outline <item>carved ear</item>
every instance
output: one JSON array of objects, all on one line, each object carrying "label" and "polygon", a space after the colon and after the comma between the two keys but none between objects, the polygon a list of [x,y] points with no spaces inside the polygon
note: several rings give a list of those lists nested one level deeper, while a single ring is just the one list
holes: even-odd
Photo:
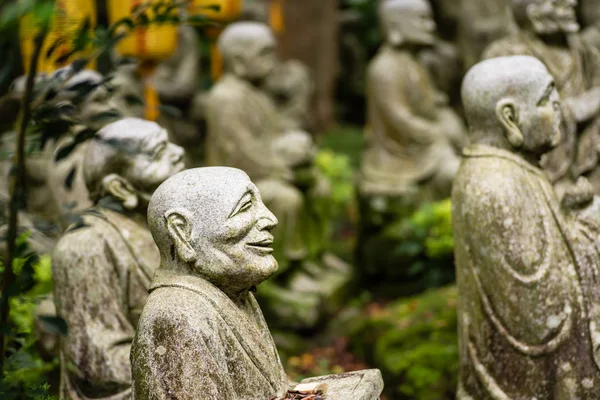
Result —
[{"label": "carved ear", "polygon": [[104,192],[113,196],[121,201],[125,209],[130,210],[135,209],[138,205],[139,200],[136,192],[132,185],[124,178],[116,174],[111,174],[102,179],[102,185]]},{"label": "carved ear", "polygon": [[403,44],[405,40],[405,38],[403,34],[399,31],[399,29],[391,27],[388,34],[388,39],[390,43],[394,46],[399,46]]},{"label": "carved ear", "polygon": [[239,54],[235,54],[232,58],[232,63],[231,67],[233,71],[233,73],[237,76],[245,76],[246,70],[243,55]]},{"label": "carved ear", "polygon": [[186,216],[187,212],[185,210],[178,209],[174,210],[171,210],[165,213],[166,225],[168,233],[173,241],[175,248],[180,259],[186,262],[191,262],[197,260],[197,254],[190,242],[191,240],[192,227],[190,222],[190,218]]},{"label": "carved ear", "polygon": [[526,8],[526,14],[533,27],[536,32],[543,32],[545,29],[545,27],[540,8],[540,5],[536,4],[529,4]]},{"label": "carved ear", "polygon": [[504,129],[506,137],[513,148],[521,148],[524,144],[524,140],[523,135],[518,125],[518,111],[511,99],[503,99],[498,102],[496,106],[496,115],[499,121],[502,125]]}]

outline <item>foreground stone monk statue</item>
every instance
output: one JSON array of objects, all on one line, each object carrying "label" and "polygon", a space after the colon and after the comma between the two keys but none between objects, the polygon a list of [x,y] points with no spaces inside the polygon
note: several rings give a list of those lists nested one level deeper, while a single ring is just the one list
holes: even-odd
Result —
[{"label": "foreground stone monk statue", "polygon": [[558,144],[560,137],[561,108],[555,82],[544,65],[534,57],[517,56],[489,59],[476,65],[467,74],[463,83],[462,96],[469,128],[471,145],[465,149],[463,162],[455,179],[452,198],[456,264],[459,293],[458,313],[459,317],[460,381],[458,399],[598,399],[600,377],[600,293],[597,282],[600,262],[596,249],[598,235],[559,203],[551,184],[540,166],[541,156]]},{"label": "foreground stone monk statue", "polygon": [[95,206],[83,215],[83,222],[67,231],[57,245],[53,254],[52,267],[57,314],[67,322],[69,330],[61,345],[61,399],[129,399],[131,395],[131,369],[129,354],[138,319],[148,295],[151,280],[159,263],[159,255],[146,224],[146,211],[151,194],[167,178],[183,169],[183,149],[168,142],[166,133],[157,123],[131,118],[126,118],[106,126],[89,142],[83,165],[83,170],[90,194]]},{"label": "foreground stone monk statue", "polygon": [[[207,118],[206,165],[235,167],[243,170],[252,178],[261,192],[265,203],[279,219],[278,234],[274,246],[276,255],[280,257],[281,274],[267,284],[276,282],[279,289],[288,291],[288,302],[270,301],[264,307],[267,314],[271,304],[303,303],[288,313],[276,312],[279,322],[311,327],[317,322],[322,303],[335,299],[334,293],[348,280],[348,267],[340,260],[325,252],[328,230],[327,220],[319,210],[319,205],[326,205],[331,194],[329,183],[316,169],[314,162],[316,147],[311,137],[304,131],[287,129],[273,102],[261,86],[276,64],[274,35],[266,24],[251,22],[240,22],[229,25],[219,37],[219,46],[223,55],[224,75],[212,88],[207,99]],[[312,269],[306,274],[304,267]],[[314,262],[308,267],[307,262]]]},{"label": "foreground stone monk statue", "polygon": [[[289,385],[273,340],[253,293],[259,284],[273,275],[277,269],[277,262],[273,255],[273,231],[278,221],[263,203],[259,191],[242,170],[224,167],[209,167],[184,171],[169,179],[155,191],[148,209],[148,220],[151,232],[160,252],[161,262],[150,289],[150,295],[141,316],[131,352],[134,387],[133,398],[138,400],[161,399],[201,399],[230,400],[278,398],[285,393]],[[342,392],[335,388],[336,382],[343,381],[348,377],[342,376],[330,380],[332,392],[328,399],[374,400],[381,394],[382,384],[378,371],[358,371],[358,378]]]},{"label": "foreground stone monk statue", "polygon": [[562,193],[579,175],[587,175],[597,189],[595,193],[600,194],[600,174],[595,173],[600,160],[597,149],[599,125],[597,121],[600,114],[600,75],[598,51],[593,46],[594,42],[579,34],[580,27],[576,15],[577,0],[511,0],[513,14],[519,28],[517,32],[509,36],[498,40],[491,44],[484,54],[484,58],[514,55],[528,55],[540,59],[555,78],[557,89],[563,101],[563,135],[560,146],[544,157],[543,164],[558,192]]},{"label": "foreground stone monk statue", "polygon": [[429,4],[424,0],[385,0],[380,5],[379,14],[386,42],[369,66],[367,86],[368,118],[366,133],[367,146],[362,161],[359,189],[364,196],[381,195],[399,195],[410,198],[415,205],[422,201],[440,199],[449,195],[453,177],[460,162],[456,150],[461,148],[465,133],[463,123],[447,104],[447,97],[435,87],[427,70],[418,60],[418,50],[433,44],[435,27]]}]

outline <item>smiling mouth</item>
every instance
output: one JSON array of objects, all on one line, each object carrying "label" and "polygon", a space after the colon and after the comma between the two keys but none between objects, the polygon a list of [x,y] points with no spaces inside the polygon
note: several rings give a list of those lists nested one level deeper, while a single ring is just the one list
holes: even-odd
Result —
[{"label": "smiling mouth", "polygon": [[247,242],[246,246],[260,252],[260,253],[264,253],[269,254],[273,252],[272,243],[273,245],[273,240],[271,239],[266,239],[258,242],[248,243]]}]

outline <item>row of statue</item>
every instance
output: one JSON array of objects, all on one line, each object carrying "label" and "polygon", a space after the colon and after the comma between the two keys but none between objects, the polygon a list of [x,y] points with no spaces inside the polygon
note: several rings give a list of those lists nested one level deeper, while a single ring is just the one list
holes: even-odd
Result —
[{"label": "row of statue", "polygon": [[[197,40],[192,29],[180,28],[180,47],[173,59],[160,66],[154,80],[162,101],[180,108],[183,117],[162,116],[158,123],[143,120],[143,107],[130,99],[144,97],[134,62],[124,62],[109,79],[89,69],[77,73],[68,67],[41,79],[61,82],[55,100],[74,104],[80,124],[28,159],[28,203],[19,221],[35,251],[52,253],[52,266],[55,312],[69,325],[68,335],[61,339],[61,398],[160,399],[224,399],[277,398],[296,385],[288,382],[261,307],[272,328],[310,329],[323,319],[351,278],[350,267],[327,250],[327,216],[321,211],[330,198],[330,184],[314,165],[316,145],[307,131],[312,87],[307,69],[296,61],[283,63],[276,58],[276,38],[266,25],[254,21],[229,24],[218,39],[225,72],[207,94],[196,92]],[[366,143],[357,182],[361,219],[358,247],[426,202],[452,197],[457,279],[461,372],[458,399],[598,399],[600,379],[600,187],[599,158],[600,75],[596,71],[600,54],[600,31],[593,24],[581,33],[573,0],[510,0],[515,31],[488,44],[462,81],[461,106],[453,105],[439,71],[453,51],[431,52],[441,47],[427,0],[381,0],[378,13],[385,42],[367,69]],[[378,371],[360,371],[349,375],[308,379],[304,385],[326,382],[328,399],[377,399],[384,386]],[[85,128],[98,132],[65,158],[55,157]],[[2,107],[23,97],[24,80],[19,78],[3,100]],[[94,87],[84,98],[72,98],[73,87],[83,82]],[[121,114],[111,121],[95,118],[108,110]],[[13,143],[11,131],[2,135],[4,149]],[[206,121],[205,141],[197,124]],[[77,223],[67,228],[76,213],[82,213]]]}]

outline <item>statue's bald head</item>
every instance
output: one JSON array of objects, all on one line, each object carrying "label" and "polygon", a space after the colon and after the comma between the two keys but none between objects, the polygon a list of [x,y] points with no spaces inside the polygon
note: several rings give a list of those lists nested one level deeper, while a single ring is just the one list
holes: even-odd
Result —
[{"label": "statue's bald head", "polygon": [[223,56],[224,66],[225,70],[235,74],[244,78],[255,79],[261,79],[269,73],[273,67],[276,44],[276,40],[274,35],[270,28],[265,24],[258,22],[243,21],[231,24],[223,32],[219,38],[219,48]]},{"label": "statue's bald head", "polygon": [[228,293],[250,289],[269,277],[276,271],[277,265],[270,248],[273,238],[270,232],[278,221],[262,202],[259,192],[246,173],[238,169],[223,167],[208,167],[188,170],[175,175],[166,181],[155,191],[148,208],[148,221],[151,232],[161,254],[161,267],[202,277]]},{"label": "statue's bald head", "polygon": [[183,169],[183,151],[179,146],[169,143],[166,131],[160,126],[154,122],[135,118],[125,118],[104,126],[89,142],[83,164],[83,172],[86,184],[90,193],[90,198],[94,201],[107,194],[113,194],[120,199],[124,190],[133,190],[139,194],[145,194],[149,197],[159,184],[169,177]]},{"label": "statue's bald head", "polygon": [[427,0],[382,0],[378,8],[378,12],[381,26],[386,38],[387,43],[395,47],[406,44],[429,45],[433,43],[434,39],[435,25],[432,14],[431,6]]},{"label": "statue's bald head", "polygon": [[559,100],[553,79],[545,66],[538,59],[527,56],[513,56],[490,59],[480,62],[470,69],[464,79],[462,86],[462,99],[469,128],[473,141],[493,145],[507,140],[511,147],[535,153],[546,150],[556,145],[560,135],[560,117]]}]

